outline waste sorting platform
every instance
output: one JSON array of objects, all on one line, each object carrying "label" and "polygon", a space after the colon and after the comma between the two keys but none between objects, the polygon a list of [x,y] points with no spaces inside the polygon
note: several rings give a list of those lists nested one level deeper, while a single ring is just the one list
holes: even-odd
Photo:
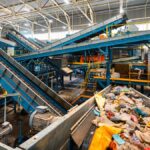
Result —
[{"label": "waste sorting platform", "polygon": [[120,86],[112,87],[114,86],[109,86],[98,93],[93,97],[88,100],[84,103],[71,109],[66,115],[60,118],[55,122],[31,138],[24,143],[19,146],[22,149],[40,150],[55,149],[78,149],[80,148],[93,150],[94,149],[100,149],[100,150],[114,147],[117,149],[138,149],[142,148],[144,149],[150,147],[150,107],[150,98],[149,98],[135,90],[135,89],[124,86]]}]

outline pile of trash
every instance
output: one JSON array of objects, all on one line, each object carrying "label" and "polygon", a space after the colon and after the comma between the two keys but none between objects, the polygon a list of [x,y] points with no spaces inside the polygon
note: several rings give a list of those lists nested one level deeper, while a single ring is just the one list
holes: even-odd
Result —
[{"label": "pile of trash", "polygon": [[95,113],[96,117],[92,122],[93,124],[97,126],[90,145],[88,150],[144,150],[150,150],[150,108],[144,105],[144,101],[147,100],[143,98],[136,92],[131,88],[127,88],[126,86],[116,86],[118,87],[113,87],[109,93],[107,94],[101,95],[97,94],[96,93],[95,98],[97,105],[94,110],[94,115]]}]

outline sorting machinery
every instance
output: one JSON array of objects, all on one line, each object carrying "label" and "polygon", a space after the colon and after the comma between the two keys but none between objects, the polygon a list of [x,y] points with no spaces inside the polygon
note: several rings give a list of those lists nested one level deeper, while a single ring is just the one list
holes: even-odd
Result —
[{"label": "sorting machinery", "polygon": [[[126,15],[124,14],[120,14],[107,20],[99,24],[95,25],[77,33],[72,35],[57,42],[55,42],[51,44],[48,45],[50,46],[44,46],[44,48],[39,48],[38,44],[33,44],[36,43],[26,38],[21,34],[17,31],[11,27],[7,27],[3,29],[2,35],[5,37],[14,41],[19,45],[23,47],[24,49],[29,51],[30,52],[37,52],[42,51],[46,49],[50,50],[54,48],[63,46],[68,45],[73,43],[77,43],[90,39],[90,38],[105,32],[106,30],[106,28],[108,28],[113,25],[116,25],[124,23],[127,19]],[[26,59],[20,61],[22,65],[26,67],[29,70],[36,75],[34,69],[35,71],[35,67],[39,67],[40,66],[42,62],[45,63],[48,68],[46,68],[47,73],[43,69],[43,67],[40,67],[41,68],[39,72],[38,73],[37,72],[38,76],[45,74],[44,77],[46,77],[45,83],[48,84],[48,80],[47,79],[49,75],[50,72],[56,72],[56,80],[60,82],[60,85],[63,89],[64,85],[63,76],[68,74],[68,73],[63,71],[65,70],[59,66],[55,67],[57,66],[53,63],[53,59],[50,59],[48,55],[44,58],[40,59],[37,61],[33,59],[31,61],[31,59],[26,61]],[[59,85],[57,83],[56,86],[55,90],[57,90]],[[39,64],[39,66],[37,62],[41,62]]]},{"label": "sorting machinery", "polygon": [[[16,149],[19,150],[23,150],[21,149],[30,150],[34,150],[61,149],[73,149],[73,146],[76,145],[85,149],[87,149],[89,145],[89,139],[92,135],[90,133],[92,128],[92,121],[95,117],[93,111],[95,107],[95,99],[96,98],[92,97],[78,107],[74,107],[69,113],[59,119],[51,125],[46,128],[22,144]],[[144,95],[133,89],[132,90],[138,95],[143,98],[146,105],[150,107],[149,102],[150,99]],[[103,90],[98,94],[100,95],[108,94],[112,87],[110,86],[109,86]],[[0,148],[4,146],[0,144]],[[7,147],[7,149],[12,149]]]},{"label": "sorting machinery", "polygon": [[[27,45],[21,44],[26,49],[32,53],[23,55],[18,57],[13,58],[9,56],[2,50],[0,50],[0,82],[3,87],[7,89],[9,93],[20,93],[20,99],[14,98],[14,100],[21,104],[24,108],[30,114],[36,110],[36,107],[42,105],[47,106],[51,113],[57,116],[67,115],[61,117],[55,122],[50,126],[45,129],[21,145],[16,149],[27,149],[34,150],[52,148],[52,149],[67,148],[70,142],[70,138],[71,128],[78,120],[82,122],[87,119],[83,118],[88,116],[92,117],[90,113],[94,106],[94,98],[92,98],[79,106],[80,107],[74,107],[65,100],[60,97],[50,88],[42,82],[35,76],[22,66],[19,62],[23,61],[27,61],[37,59],[42,59],[50,57],[48,56],[53,56],[72,53],[97,49],[103,49],[105,54],[106,60],[107,69],[106,82],[105,86],[109,85],[111,80],[110,75],[110,66],[112,62],[112,55],[110,47],[123,45],[130,44],[145,43],[149,43],[150,39],[150,31],[133,33],[117,37],[109,37],[108,39],[102,40],[91,41],[81,42],[95,36],[105,32],[107,28],[115,24],[119,24],[124,22],[127,18],[122,14],[105,21],[102,23],[89,28],[88,29],[75,34],[68,37],[43,48],[39,48],[39,46],[32,47],[29,42],[25,42],[24,38],[21,38],[21,42]],[[9,37],[16,37],[16,34],[20,36],[18,32],[13,33],[7,32],[6,36],[7,34]],[[109,91],[110,87],[109,87],[104,90],[101,93]],[[61,128],[60,133],[55,132]],[[1,147],[5,147],[5,145],[0,144]],[[10,148],[6,146],[6,149],[12,149]],[[20,42],[13,40],[19,44]],[[81,127],[80,130],[84,130]],[[87,121],[91,121],[90,119]]]},{"label": "sorting machinery", "polygon": [[57,114],[62,114],[66,113],[69,108],[71,108],[71,105],[61,98],[51,89],[47,86],[31,73],[16,61],[5,53],[3,50],[0,50],[0,59],[1,63],[0,67],[1,67],[0,73],[1,77],[0,79],[3,86],[3,87],[7,89],[9,93],[17,92],[20,93],[21,99],[21,101],[15,100],[19,103],[21,103],[21,104],[27,112],[31,113],[35,110],[36,106],[41,105],[45,105],[47,106],[53,111]]},{"label": "sorting machinery", "polygon": [[[76,52],[85,51],[96,49],[101,49],[102,47],[105,51],[105,57],[110,59],[107,59],[107,72],[105,81],[107,81],[105,86],[110,84],[110,69],[112,61],[112,52],[110,49],[110,47],[123,45],[130,44],[136,44],[149,43],[150,37],[150,31],[142,31],[144,32],[135,33],[121,36],[117,37],[114,37],[103,40],[99,41],[101,40],[92,41],[79,44],[76,44],[69,46],[62,47],[51,50],[52,51],[47,50],[40,52],[31,53],[31,54],[18,57],[15,58],[17,61],[34,59],[47,57],[48,56],[52,56],[65,54],[72,53]],[[138,84],[143,81],[139,81],[141,82],[136,82],[134,83]],[[133,82],[128,80],[127,83],[131,82]],[[100,78],[98,79],[102,81]],[[146,83],[145,81],[144,85]]]},{"label": "sorting machinery", "polygon": [[[30,52],[41,52],[44,50],[50,51],[54,49],[55,48],[60,47],[74,43],[78,43],[89,39],[102,33],[106,32],[106,28],[108,28],[111,26],[118,25],[117,27],[119,27],[119,25],[117,24],[123,24],[127,19],[126,15],[124,14],[120,14],[107,20],[101,23],[88,28],[84,30],[69,36],[69,37],[63,39],[53,43],[48,46],[44,46],[44,48],[39,48],[36,43],[32,41],[24,37],[24,36],[14,29],[11,28],[13,27],[8,27],[4,28],[2,33],[4,37],[6,37],[14,41],[19,45],[20,45]],[[20,60],[21,64],[31,71],[33,73],[36,75],[34,69],[35,71],[35,67],[39,67],[40,65],[42,62],[46,64],[46,66],[51,66],[47,68],[46,69],[47,72],[43,71],[43,67],[40,67],[41,68],[39,72],[38,73],[39,76],[45,74],[46,79],[49,75],[49,72],[55,71],[56,73],[56,80],[61,82],[61,87],[63,87],[64,86],[63,81],[63,77],[66,73],[68,75],[67,73],[62,70],[64,69],[59,66],[55,67],[57,66],[53,63],[53,59],[51,59],[48,57],[52,55],[46,55],[43,59],[43,57],[37,61],[34,59],[27,59],[29,60],[24,59],[25,57],[22,59],[17,58],[15,59]],[[43,81],[48,85],[47,80]],[[55,51],[56,56],[57,55],[57,51]],[[39,66],[37,62],[41,62],[39,64]],[[79,51],[83,51],[81,50],[79,49]],[[71,52],[66,52],[69,53]]]},{"label": "sorting machinery", "polygon": [[[110,82],[110,70],[111,58],[110,54],[111,50],[109,50],[109,47],[120,45],[128,44],[143,43],[148,43],[150,38],[150,32],[143,32],[132,34],[116,37],[109,38],[104,40],[100,40],[84,42],[77,44],[73,44],[69,46],[65,46],[73,43],[77,43],[88,39],[106,31],[106,28],[113,25],[119,24],[125,22],[127,18],[123,13],[119,15],[105,21],[104,22],[89,28],[85,30],[78,33],[72,35],[66,38],[54,43],[49,46],[45,47],[40,51],[39,47],[32,47],[32,53],[23,55],[23,56],[16,57],[14,58],[18,61],[22,61],[31,60],[42,58],[47,58],[50,56],[60,55],[65,54],[72,53],[76,52],[103,48],[105,51],[105,57],[109,57],[109,59],[107,62],[107,86]],[[12,33],[16,38],[18,35],[22,37],[21,42],[23,38],[29,42],[26,43],[30,42],[23,36],[16,31],[15,30],[11,31],[10,30],[6,30],[5,35],[8,36]],[[4,61],[14,59],[12,58],[8,59],[8,55],[6,59],[2,59],[3,63],[3,65],[7,65]],[[11,71],[14,66],[14,65],[15,64],[11,63]],[[25,75],[26,70],[22,70],[22,74],[23,72]],[[1,52],[1,55],[5,55],[4,52]],[[27,44],[31,49],[31,45]],[[31,81],[32,80],[31,76],[29,76]],[[16,61],[12,60],[13,61],[18,64]],[[27,80],[26,80],[27,84],[29,81]],[[23,76],[27,77],[28,73],[27,75]],[[24,44],[24,39],[23,41]]]},{"label": "sorting machinery", "polygon": [[100,41],[100,40],[85,42],[80,44],[76,44],[69,46],[62,47],[54,49],[50,51],[48,50],[36,52],[29,54],[25,55],[27,54],[14,58],[18,61],[21,61],[33,59],[41,58],[49,56],[52,56],[65,54],[72,53],[76,52],[96,49],[103,48],[121,45],[126,44],[130,44],[139,43],[137,44],[144,43],[148,43],[150,38],[150,31],[144,31],[139,33],[126,35],[118,37],[114,37],[103,40]]},{"label": "sorting machinery", "polygon": [[21,34],[12,27],[11,26],[7,26],[3,28],[2,31],[2,37],[5,38],[6,38],[17,43],[17,46],[27,51],[32,52],[37,51],[40,47],[40,46],[31,40],[30,40]]},{"label": "sorting machinery", "polygon": [[123,13],[121,14],[120,14],[116,16],[104,21],[99,24],[94,25],[84,30],[78,32],[63,39],[57,41],[39,50],[49,50],[59,47],[61,47],[75,43],[78,43],[91,39],[91,38],[96,36],[102,33],[105,33],[106,32],[106,28],[108,28],[112,26],[118,25],[117,27],[119,27],[119,25],[117,24],[121,24],[120,25],[126,22],[127,18],[125,14]]}]

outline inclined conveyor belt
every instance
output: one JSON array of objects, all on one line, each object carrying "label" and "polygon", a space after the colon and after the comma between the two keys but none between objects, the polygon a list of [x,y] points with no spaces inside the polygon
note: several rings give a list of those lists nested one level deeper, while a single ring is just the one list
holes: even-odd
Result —
[{"label": "inclined conveyor belt", "polygon": [[34,40],[35,44],[36,43],[42,48],[48,45],[48,44],[36,38]]},{"label": "inclined conveyor belt", "polygon": [[[47,105],[50,109],[51,106],[54,110],[60,114],[65,114],[71,107],[71,105],[65,100],[59,96],[58,97],[57,93],[50,88],[35,76],[26,69],[20,64],[11,57],[6,54],[3,50],[0,50],[0,59],[2,64],[1,66],[3,71],[2,75],[8,75],[4,72],[9,72],[7,73],[12,75],[8,77],[8,81],[13,79],[13,77],[15,77],[15,81],[14,81],[19,87],[23,87],[22,91],[25,93],[29,92],[30,94],[34,96],[35,99],[31,99],[34,101],[37,97],[38,99],[35,103],[41,102],[40,105],[43,104]],[[16,81],[19,79],[20,79],[20,81]],[[3,79],[2,77],[1,80]],[[23,84],[22,86],[20,85]],[[17,80],[16,78],[17,76]]]},{"label": "inclined conveyor belt", "polygon": [[[49,49],[65,46],[73,43],[77,43],[82,42],[88,39],[90,39],[90,38],[100,34],[106,32],[106,28],[110,26],[112,27],[112,26],[116,27],[113,25],[123,24],[127,19],[126,15],[124,14],[120,14],[107,20],[103,22],[92,26],[88,28],[71,35],[55,42],[39,50],[51,50]],[[115,26],[118,27],[120,26]]]},{"label": "inclined conveyor belt", "polygon": [[37,92],[33,89],[32,88],[29,84],[25,83],[26,82],[18,77],[12,69],[7,66],[2,62],[0,62],[0,74],[1,80],[0,78],[0,83],[2,83],[3,87],[9,92],[7,93],[12,93],[16,92],[20,94],[20,98],[16,97],[14,99],[23,106],[23,107],[28,113],[32,113],[36,108],[36,107],[41,105],[44,106],[48,106],[52,113],[59,115],[61,115],[60,111],[55,108],[48,103],[41,95],[37,94]]},{"label": "inclined conveyor belt", "polygon": [[25,50],[27,50],[31,52],[37,51],[37,50],[41,48],[39,45],[32,41],[27,38],[17,31],[13,29],[10,31],[10,29],[6,36],[8,37],[6,38],[13,40],[14,41],[19,45],[25,48]]},{"label": "inclined conveyor belt", "polygon": [[122,36],[109,38],[104,40],[99,40],[86,42],[78,44],[74,44],[74,45],[67,46],[60,48],[53,49],[52,51],[47,50],[43,51],[40,51],[24,55],[14,58],[18,61],[34,59],[45,57],[59,55],[72,53],[77,52],[88,50],[96,49],[99,48],[103,48],[108,47],[121,45],[125,44],[140,43],[148,43],[150,39],[150,31],[144,31],[142,32],[131,34],[124,35]]},{"label": "inclined conveyor belt", "polygon": [[0,44],[1,46],[14,47],[16,46],[16,43],[12,41],[2,38],[0,38]]}]

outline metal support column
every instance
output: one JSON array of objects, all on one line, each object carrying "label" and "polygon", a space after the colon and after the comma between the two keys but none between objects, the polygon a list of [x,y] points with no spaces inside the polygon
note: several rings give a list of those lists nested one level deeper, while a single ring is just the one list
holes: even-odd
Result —
[{"label": "metal support column", "polygon": [[134,55],[133,51],[135,50],[130,50],[129,49],[128,54],[130,57],[134,56]]},{"label": "metal support column", "polygon": [[150,80],[150,48],[148,51],[148,80]]},{"label": "metal support column", "polygon": [[62,74],[61,78],[61,82],[63,89],[64,87],[64,76]]},{"label": "metal support column", "polygon": [[32,38],[34,38],[34,23],[32,23],[32,27],[31,31],[32,35]]},{"label": "metal support column", "polygon": [[70,82],[72,79],[72,72],[70,75]]},{"label": "metal support column", "polygon": [[87,57],[86,51],[84,51],[84,60],[85,64],[87,61],[86,57]]},{"label": "metal support column", "polygon": [[112,57],[112,51],[107,49],[109,48],[107,46],[106,49],[105,55],[106,63],[106,80],[107,86],[110,85],[110,81],[111,75],[110,71],[111,67]]},{"label": "metal support column", "polygon": [[4,101],[4,124],[6,121],[6,110],[7,112],[6,108],[7,110],[7,105],[6,107],[7,101],[5,96]]},{"label": "metal support column", "polygon": [[48,40],[51,41],[51,31],[52,33],[51,28],[51,23],[49,21],[48,28]]},{"label": "metal support column", "polygon": [[51,88],[53,91],[53,78],[51,78]]},{"label": "metal support column", "polygon": [[144,93],[144,87],[145,86],[141,85],[141,93]]}]

